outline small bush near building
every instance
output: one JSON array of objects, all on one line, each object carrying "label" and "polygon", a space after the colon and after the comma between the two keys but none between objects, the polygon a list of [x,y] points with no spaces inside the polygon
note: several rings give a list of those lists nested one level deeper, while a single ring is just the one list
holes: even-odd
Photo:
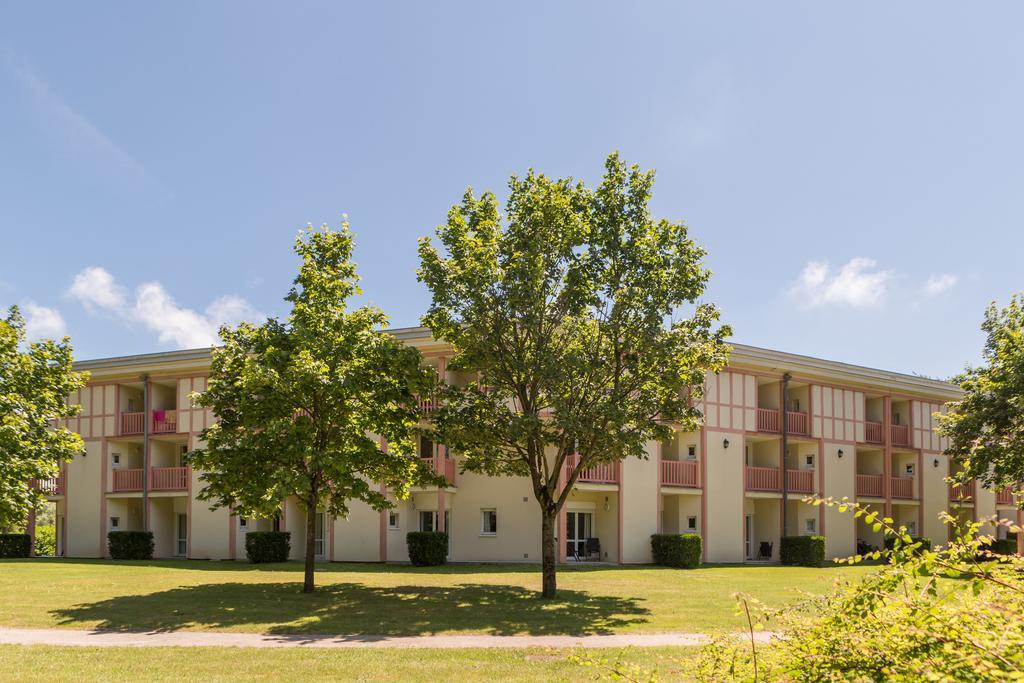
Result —
[{"label": "small bush near building", "polygon": [[822,567],[825,559],[825,537],[815,535],[813,536],[787,536],[781,538],[780,549],[780,557],[782,565],[789,565],[813,567]]},{"label": "small bush near building", "polygon": [[27,534],[15,534],[0,534],[0,558],[26,558],[30,556],[31,540],[31,536]]},{"label": "small bush near building", "polygon": [[108,549],[110,558],[120,560],[150,560],[153,556],[154,548],[153,533],[145,531],[110,531],[108,535]]},{"label": "small bush near building", "polygon": [[1017,551],[1017,539],[1007,538],[995,540],[988,549],[993,553],[1003,555],[1015,555]]},{"label": "small bush near building", "polygon": [[257,563],[284,562],[288,560],[290,549],[290,532],[276,531],[266,531],[262,532],[250,532],[246,534],[245,543],[246,553],[250,562]]},{"label": "small bush near building", "polygon": [[437,566],[445,564],[448,550],[448,535],[443,532],[409,532],[407,536],[408,555],[412,564],[418,566]]},{"label": "small bush near building", "polygon": [[52,556],[56,555],[56,534],[54,525],[43,525],[35,527],[35,533],[34,552],[36,556]]},{"label": "small bush near building", "polygon": [[700,565],[702,548],[700,535],[695,534],[656,534],[651,536],[651,543],[654,562],[659,565],[686,568],[694,568]]}]

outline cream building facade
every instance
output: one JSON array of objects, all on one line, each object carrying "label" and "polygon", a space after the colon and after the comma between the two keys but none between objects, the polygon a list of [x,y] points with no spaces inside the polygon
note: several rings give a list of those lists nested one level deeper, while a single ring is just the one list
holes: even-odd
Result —
[{"label": "cream building facade", "polygon": [[[677,432],[670,441],[648,444],[647,457],[587,470],[573,490],[557,526],[561,560],[649,563],[652,533],[700,533],[706,563],[777,561],[784,515],[788,533],[825,535],[828,557],[844,557],[856,552],[859,543],[880,547],[882,537],[847,513],[802,502],[804,496],[819,495],[865,502],[938,545],[948,539],[939,511],[977,519],[995,514],[1022,522],[1009,494],[974,487],[953,488],[945,480],[951,468],[933,416],[958,395],[958,388],[940,381],[735,344],[729,367],[719,374],[707,376],[703,410],[706,425],[696,433]],[[82,406],[81,415],[67,423],[85,439],[86,452],[65,465],[60,477],[39,484],[56,507],[58,554],[73,557],[104,557],[109,530],[153,530],[157,557],[245,560],[245,532],[275,528],[292,532],[292,557],[304,556],[304,513],[289,499],[276,520],[244,519],[197,499],[201,478],[185,464],[185,455],[199,444],[200,432],[215,419],[210,412],[192,406],[188,395],[205,389],[210,359],[208,348],[78,362],[75,368],[91,372],[90,384],[69,400]],[[356,503],[348,519],[318,518],[315,554],[323,561],[408,561],[405,533],[416,530],[448,531],[451,562],[540,562],[540,513],[526,478],[494,478],[459,471],[457,454],[423,440],[420,452],[449,483],[446,487],[419,489],[384,513]],[[451,350],[421,327],[393,330],[397,337],[421,351],[424,361],[449,382],[463,381],[445,366]],[[783,409],[789,430],[785,454],[781,432]],[[783,516],[783,475],[789,495]]]}]

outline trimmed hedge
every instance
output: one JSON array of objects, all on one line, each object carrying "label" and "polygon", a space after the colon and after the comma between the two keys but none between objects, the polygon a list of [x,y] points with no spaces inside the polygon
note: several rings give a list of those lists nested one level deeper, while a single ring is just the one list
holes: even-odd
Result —
[{"label": "trimmed hedge", "polygon": [[150,560],[153,556],[154,548],[153,533],[145,531],[109,531],[108,536],[108,549],[110,558],[120,560]]},{"label": "trimmed hedge", "polygon": [[994,553],[1002,555],[1015,555],[1017,551],[1017,544],[1016,539],[1005,538],[995,540],[988,549]]},{"label": "trimmed hedge", "polygon": [[408,553],[411,563],[416,566],[437,566],[445,564],[448,551],[448,534],[443,532],[409,532],[407,536]]},{"label": "trimmed hedge", "polygon": [[650,537],[654,562],[659,565],[686,568],[694,568],[700,565],[702,548],[701,537],[696,534],[655,534]]},{"label": "trimmed hedge", "polygon": [[825,559],[825,536],[816,535],[812,536],[786,536],[781,538],[780,547],[780,557],[782,565],[791,565],[813,567],[822,567]]},{"label": "trimmed hedge", "polygon": [[288,560],[290,549],[290,532],[280,531],[256,531],[247,533],[245,539],[245,547],[247,556],[250,562],[257,563],[284,562]]},{"label": "trimmed hedge", "polygon": [[0,534],[0,558],[25,558],[30,557],[30,551],[32,544],[32,540],[30,534],[24,534],[15,533],[11,534]]},{"label": "trimmed hedge", "polygon": [[[912,543],[919,543],[921,544],[917,551],[924,551],[931,550],[932,547],[930,539],[926,537],[911,536]],[[895,538],[891,536],[887,536],[884,541],[885,549],[890,551],[894,546]]]}]

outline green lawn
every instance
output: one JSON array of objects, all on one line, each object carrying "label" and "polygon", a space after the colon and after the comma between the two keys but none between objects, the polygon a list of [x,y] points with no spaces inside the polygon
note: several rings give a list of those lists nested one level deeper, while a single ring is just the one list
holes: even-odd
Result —
[{"label": "green lawn", "polygon": [[[0,646],[0,668],[17,681],[103,681],[120,680],[181,682],[185,681],[334,680],[431,682],[457,680],[461,683],[505,681],[586,681],[595,679],[597,672],[570,660],[574,651],[545,649],[463,649],[451,650],[429,649],[403,650],[377,648],[353,650],[305,649],[175,648],[100,648],[36,646]],[[695,648],[628,648],[595,652],[612,663],[620,656],[622,661],[657,668],[663,680],[678,680],[679,660],[693,655]]]},{"label": "green lawn", "polygon": [[707,566],[690,571],[653,567],[570,567],[559,570],[559,600],[539,601],[540,575],[537,566],[501,565],[453,565],[429,569],[403,565],[323,564],[317,573],[318,589],[313,595],[301,595],[301,566],[296,563],[257,566],[231,562],[179,561],[128,562],[36,559],[0,561],[0,626],[93,628],[121,630],[221,630],[283,634],[367,634],[412,635],[438,633],[545,634],[695,631],[739,628],[742,624],[734,609],[733,592],[747,592],[774,606],[798,598],[798,589],[821,593],[838,577],[862,577],[871,567],[830,566],[822,569],[769,566]]}]

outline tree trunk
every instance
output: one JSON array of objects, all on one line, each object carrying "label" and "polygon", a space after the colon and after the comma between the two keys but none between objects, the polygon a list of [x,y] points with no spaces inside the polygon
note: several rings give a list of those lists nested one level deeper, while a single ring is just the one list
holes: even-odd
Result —
[{"label": "tree trunk", "polygon": [[312,510],[307,510],[306,531],[305,560],[303,593],[312,593],[315,587],[314,580],[315,554],[315,538],[316,512],[315,508]]},{"label": "tree trunk", "polygon": [[542,598],[551,599],[557,597],[556,571],[557,567],[557,551],[555,539],[555,528],[557,515],[544,508],[542,515]]}]

